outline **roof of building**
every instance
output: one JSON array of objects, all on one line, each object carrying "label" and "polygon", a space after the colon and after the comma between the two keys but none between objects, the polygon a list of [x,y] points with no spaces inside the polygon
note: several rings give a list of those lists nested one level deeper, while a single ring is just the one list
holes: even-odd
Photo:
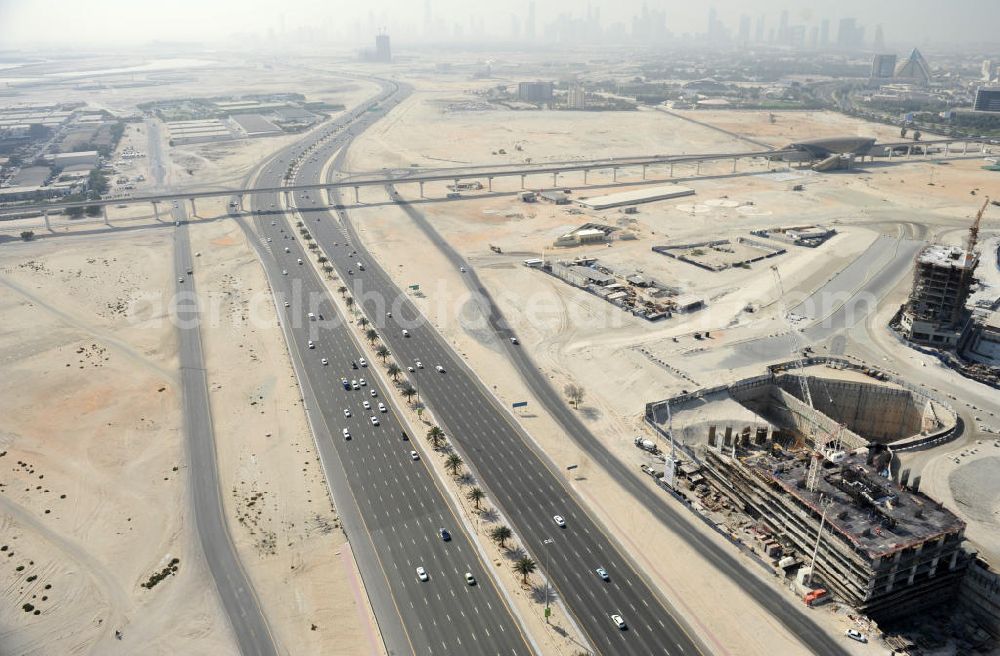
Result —
[{"label": "roof of building", "polygon": [[917,48],[914,48],[906,59],[900,62],[895,72],[895,77],[900,78],[913,79],[925,83],[930,80],[931,75],[929,66],[924,58]]},{"label": "roof of building", "polygon": [[974,265],[978,260],[978,255],[974,254],[972,258],[966,258],[966,249],[956,246],[948,246],[937,244],[933,244],[924,248],[918,255],[918,261],[922,264],[929,264],[935,266],[954,268],[965,268]]},{"label": "roof of building", "polygon": [[785,147],[808,152],[815,157],[824,157],[834,154],[864,154],[868,152],[877,140],[873,137],[846,136],[825,137],[799,141]]},{"label": "roof of building", "polygon": [[843,460],[835,464],[827,459],[821,463],[815,490],[810,491],[801,484],[807,477],[810,458],[784,452],[774,455],[766,451],[757,451],[740,458],[742,462],[781,486],[787,494],[820,513],[826,503],[826,522],[829,527],[872,558],[886,555],[907,547],[950,533],[958,533],[964,530],[966,524],[953,513],[931,499],[902,487],[891,480],[879,476],[866,462],[866,449],[844,454]]}]

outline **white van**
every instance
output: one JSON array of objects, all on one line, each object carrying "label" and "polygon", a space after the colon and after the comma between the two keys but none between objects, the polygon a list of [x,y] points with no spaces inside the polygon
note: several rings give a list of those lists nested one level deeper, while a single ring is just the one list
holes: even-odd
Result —
[{"label": "white van", "polygon": [[309,312],[308,315],[308,319],[311,321],[315,321],[316,319],[315,314],[311,312]]}]

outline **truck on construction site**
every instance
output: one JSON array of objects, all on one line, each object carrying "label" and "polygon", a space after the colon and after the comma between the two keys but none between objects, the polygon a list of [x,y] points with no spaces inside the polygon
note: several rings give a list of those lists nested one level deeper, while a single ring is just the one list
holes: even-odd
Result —
[{"label": "truck on construction site", "polygon": [[634,440],[634,445],[639,448],[650,453],[655,454],[659,453],[659,449],[653,441],[644,438],[638,435]]}]

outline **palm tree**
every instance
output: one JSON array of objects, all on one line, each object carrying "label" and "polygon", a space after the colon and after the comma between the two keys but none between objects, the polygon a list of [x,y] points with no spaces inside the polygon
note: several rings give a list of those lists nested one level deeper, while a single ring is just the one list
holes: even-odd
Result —
[{"label": "palm tree", "polygon": [[324,255],[320,255],[317,259],[318,262],[322,264],[328,262],[328,258]]},{"label": "palm tree", "polygon": [[406,398],[408,402],[411,402],[413,396],[417,393],[415,388],[409,382],[405,382],[403,388],[402,393]]},{"label": "palm tree", "polygon": [[438,448],[445,435],[443,431],[439,427],[435,425],[430,428],[427,433],[427,437],[429,441],[431,441],[434,448]]},{"label": "palm tree", "polygon": [[369,328],[366,332],[366,337],[371,344],[375,344],[374,343],[379,337],[377,332],[375,329]]},{"label": "palm tree", "polygon": [[369,320],[365,317],[363,316],[358,319],[358,325],[363,328],[369,324]]},{"label": "palm tree", "polygon": [[512,532],[510,528],[504,525],[493,527],[489,534],[490,539],[497,543],[502,549],[506,549],[505,541],[512,537]]},{"label": "palm tree", "polygon": [[458,454],[453,452],[446,458],[445,466],[450,469],[453,476],[457,475],[459,469],[464,463],[463,459]]},{"label": "palm tree", "polygon": [[400,375],[402,371],[398,365],[393,362],[388,365],[387,372],[393,379],[394,381],[398,380],[398,376]]},{"label": "palm tree", "polygon": [[345,301],[346,304],[349,309],[353,308],[354,303],[354,299],[352,297],[348,297]]},{"label": "palm tree", "polygon": [[522,581],[526,586],[528,576],[535,572],[537,565],[534,560],[527,556],[523,556],[515,562],[514,567],[515,572],[522,575]]},{"label": "palm tree", "polygon": [[348,290],[346,286],[340,285],[337,290],[339,294],[340,293],[343,298],[344,296]]},{"label": "palm tree", "polygon": [[382,359],[384,363],[390,354],[388,347],[383,344],[378,347],[376,351],[376,355]]},{"label": "palm tree", "polygon": [[466,496],[467,500],[474,502],[477,512],[480,508],[481,501],[485,498],[485,494],[483,490],[479,487],[474,487],[470,489]]}]

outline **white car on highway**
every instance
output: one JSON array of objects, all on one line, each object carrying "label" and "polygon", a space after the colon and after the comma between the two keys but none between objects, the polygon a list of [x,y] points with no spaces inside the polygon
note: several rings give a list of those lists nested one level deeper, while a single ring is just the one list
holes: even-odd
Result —
[{"label": "white car on highway", "polygon": [[373,426],[379,426],[380,422],[377,416],[372,416],[371,415],[370,420]]},{"label": "white car on highway", "polygon": [[420,460],[420,457],[417,451],[413,450],[411,450],[410,455],[412,460],[416,461]]},{"label": "white car on highway", "polygon": [[349,418],[350,416],[351,418],[351,413],[350,409],[345,408],[343,411],[344,416]]},{"label": "white car on highway", "polygon": [[378,404],[378,410],[382,413],[387,413],[388,411],[387,407],[382,403],[380,401]]},{"label": "white car on highway", "polygon": [[418,369],[422,369],[424,368],[422,362],[418,360],[418,361],[415,362],[416,366]]},{"label": "white car on highway", "polygon": [[359,385],[363,387],[367,384],[365,379],[364,378],[360,378],[358,382],[359,382]]},{"label": "white car on highway", "polygon": [[416,572],[419,580],[422,582],[426,582],[430,579],[424,567],[421,566],[416,568]]},{"label": "white car on highway", "polygon": [[351,435],[348,429],[344,428],[342,431],[343,436],[345,440],[349,440],[351,439]]},{"label": "white car on highway", "polygon": [[612,621],[619,630],[625,630],[627,627],[625,622],[621,616],[617,614],[611,614],[610,616]]},{"label": "white car on highway", "polygon": [[326,358],[322,358],[321,360],[321,364],[325,366],[328,365],[328,359]]},{"label": "white car on highway", "polygon": [[376,389],[372,388],[370,390],[370,394],[373,398],[378,396],[378,393]]},{"label": "white car on highway", "polygon": [[362,403],[363,407],[366,409],[370,409],[370,404],[368,400],[364,400]]},{"label": "white car on highway", "polygon": [[308,348],[310,349],[314,349],[315,347],[315,345],[313,341],[311,340],[309,340],[307,344]]},{"label": "white car on highway", "polygon": [[404,329],[403,328],[402,333],[403,337],[409,337],[410,335],[408,330]]},{"label": "white car on highway", "polygon": [[553,518],[554,521],[559,527],[564,528],[566,527],[566,523],[564,518],[560,515],[554,515]]},{"label": "white car on highway", "polygon": [[361,357],[362,358],[359,358],[358,362],[361,367],[366,367],[368,366],[367,362],[365,358]]},{"label": "white car on highway", "polygon": [[435,369],[440,373],[445,373],[445,369],[440,365],[436,365]]}]

